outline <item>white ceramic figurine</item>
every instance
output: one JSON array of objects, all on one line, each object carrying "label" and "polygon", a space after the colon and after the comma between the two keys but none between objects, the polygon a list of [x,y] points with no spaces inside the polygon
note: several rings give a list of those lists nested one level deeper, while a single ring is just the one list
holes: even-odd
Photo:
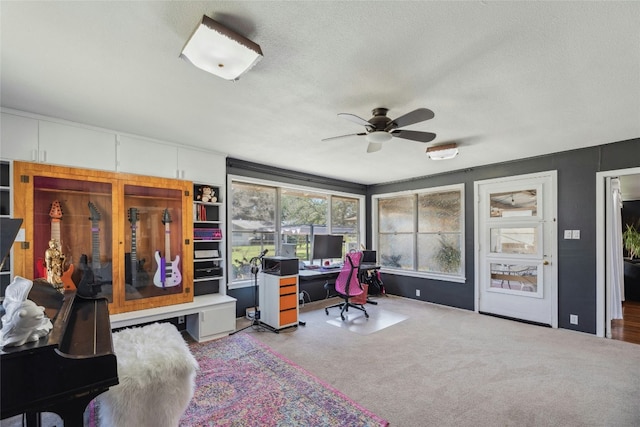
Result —
[{"label": "white ceramic figurine", "polygon": [[45,316],[44,307],[38,306],[33,301],[26,299],[33,285],[33,281],[17,276],[6,289],[3,304],[6,313],[2,317],[2,328],[0,332],[0,346],[4,347],[19,346],[29,342],[36,341],[45,336],[50,332],[53,326],[50,320]]}]

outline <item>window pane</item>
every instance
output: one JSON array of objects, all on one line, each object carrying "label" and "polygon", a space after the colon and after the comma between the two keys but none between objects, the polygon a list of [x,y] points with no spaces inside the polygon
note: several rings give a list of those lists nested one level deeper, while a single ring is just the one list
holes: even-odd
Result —
[{"label": "window pane", "polygon": [[538,270],[536,265],[511,264],[491,263],[491,283],[490,287],[502,290],[520,291],[523,292],[538,293]]},{"label": "window pane", "polygon": [[416,197],[412,195],[405,197],[379,199],[378,203],[379,221],[379,232],[414,232],[415,228],[414,224],[415,206]]},{"label": "window pane", "polygon": [[414,270],[414,234],[381,234],[379,242],[380,260],[382,267],[398,268]]},{"label": "window pane", "polygon": [[532,189],[514,192],[494,193],[490,195],[490,217],[513,217],[517,216],[522,217],[526,217],[537,216],[537,189]]},{"label": "window pane", "polygon": [[461,250],[461,239],[460,234],[418,234],[418,271],[428,271],[441,273],[462,275]]},{"label": "window pane", "polygon": [[425,194],[418,195],[418,232],[444,232],[449,231],[456,232],[460,231],[460,219],[461,197],[460,191],[452,191],[448,192]]},{"label": "window pane", "polygon": [[315,234],[328,234],[327,224],[328,210],[328,196],[321,194],[293,189],[282,189],[281,194],[281,229],[283,242],[296,244],[296,253],[302,260],[309,260],[311,248],[312,236]]},{"label": "window pane", "polygon": [[345,250],[359,250],[359,203],[358,199],[334,196],[331,199],[331,230],[332,234],[340,234],[344,236],[345,246]]},{"label": "window pane", "polygon": [[275,223],[276,192],[276,188],[258,185],[232,182],[232,200],[231,219],[233,231],[273,231]]},{"label": "window pane", "polygon": [[264,249],[268,249],[271,254],[275,254],[274,239],[276,196],[276,189],[272,187],[244,183],[232,182],[231,186],[232,192],[231,223],[232,231],[231,242],[232,248],[230,281],[251,279],[250,265],[249,261],[254,257],[259,255]]},{"label": "window pane", "polygon": [[536,254],[538,250],[537,229],[533,228],[491,228],[490,233],[491,245],[490,249],[492,253],[519,254]]},{"label": "window pane", "polygon": [[[281,206],[282,226],[303,226],[320,225],[326,227],[327,223],[328,203],[328,196],[321,194],[317,194],[296,190],[282,189]],[[327,233],[326,229],[321,232]]]}]

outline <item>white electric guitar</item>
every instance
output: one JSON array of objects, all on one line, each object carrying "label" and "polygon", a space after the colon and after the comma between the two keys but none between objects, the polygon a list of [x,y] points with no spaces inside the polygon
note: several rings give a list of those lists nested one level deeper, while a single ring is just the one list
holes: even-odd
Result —
[{"label": "white electric guitar", "polygon": [[153,280],[154,285],[161,288],[172,287],[179,285],[181,282],[181,274],[178,267],[180,256],[176,256],[175,260],[171,261],[170,248],[170,224],[172,221],[168,209],[165,208],[162,221],[165,226],[165,250],[164,257],[161,257],[160,251],[155,251],[155,257],[158,267],[155,273]]}]

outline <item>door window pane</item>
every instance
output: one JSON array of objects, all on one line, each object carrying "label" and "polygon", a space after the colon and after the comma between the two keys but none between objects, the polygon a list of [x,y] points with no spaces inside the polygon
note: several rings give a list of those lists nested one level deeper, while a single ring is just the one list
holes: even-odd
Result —
[{"label": "door window pane", "polygon": [[520,264],[490,263],[491,276],[490,287],[493,289],[524,292],[538,294],[539,287],[538,284],[538,269],[536,265]]},{"label": "door window pane", "polygon": [[534,189],[510,192],[492,193],[490,196],[490,215],[492,218],[501,217],[526,217],[537,216],[538,201],[537,200],[537,190]]},{"label": "door window pane", "polygon": [[515,254],[536,254],[538,251],[538,229],[533,226],[528,228],[491,228],[490,231],[491,253]]}]

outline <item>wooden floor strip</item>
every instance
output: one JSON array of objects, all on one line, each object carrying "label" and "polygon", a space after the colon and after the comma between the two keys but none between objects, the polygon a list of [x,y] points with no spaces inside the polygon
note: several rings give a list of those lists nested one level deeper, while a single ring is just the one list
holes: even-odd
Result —
[{"label": "wooden floor strip", "polygon": [[638,344],[640,344],[640,301],[633,301],[630,300],[623,302],[623,320],[611,320],[612,338],[615,339]]}]

